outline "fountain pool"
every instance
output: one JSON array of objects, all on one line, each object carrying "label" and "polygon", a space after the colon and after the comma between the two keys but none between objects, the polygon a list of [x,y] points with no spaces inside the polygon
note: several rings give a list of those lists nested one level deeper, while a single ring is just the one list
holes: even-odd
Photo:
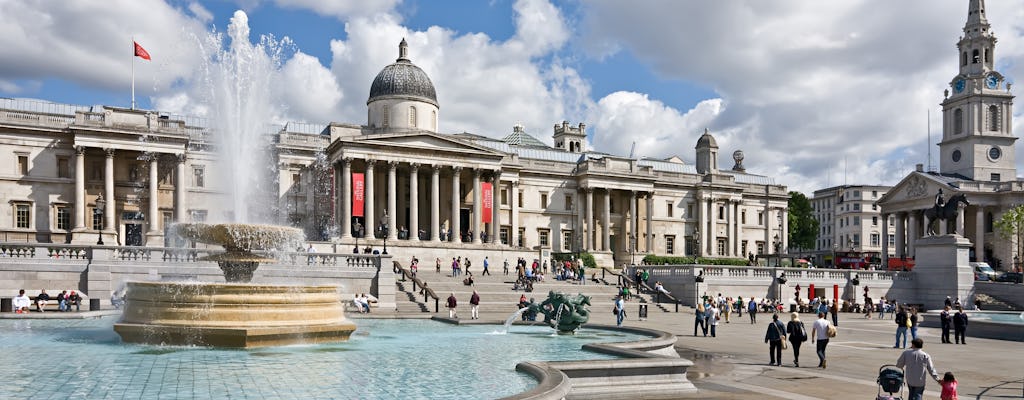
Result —
[{"label": "fountain pool", "polygon": [[454,326],[428,320],[384,320],[362,319],[348,342],[333,344],[302,345],[249,349],[222,349],[202,347],[123,344],[112,330],[113,318],[88,320],[0,320],[0,381],[0,393],[16,398],[150,398],[178,397],[199,398],[358,398],[362,399],[421,398],[475,399],[504,397],[525,391],[537,384],[531,376],[514,371],[517,363],[530,360],[607,360],[615,357],[580,350],[585,343],[630,341],[645,338],[637,334],[584,328],[572,336],[559,336],[547,326],[515,326],[505,335],[500,325]]}]

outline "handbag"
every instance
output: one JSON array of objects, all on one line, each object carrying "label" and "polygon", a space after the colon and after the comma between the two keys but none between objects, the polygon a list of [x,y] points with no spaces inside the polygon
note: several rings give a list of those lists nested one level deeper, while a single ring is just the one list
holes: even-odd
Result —
[{"label": "handbag", "polygon": [[784,335],[784,331],[780,331],[778,323],[774,322],[772,324],[773,327],[779,335],[781,341],[781,345],[782,349],[788,349],[788,345],[786,336]]},{"label": "handbag", "polygon": [[827,330],[827,335],[829,338],[833,338],[837,336],[837,330],[833,325],[829,324]]}]

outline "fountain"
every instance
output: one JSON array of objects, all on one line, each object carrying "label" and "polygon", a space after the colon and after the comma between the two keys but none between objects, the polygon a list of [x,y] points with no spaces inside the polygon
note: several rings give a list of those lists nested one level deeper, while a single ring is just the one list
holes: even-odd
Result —
[{"label": "fountain", "polygon": [[544,322],[556,329],[559,334],[573,334],[584,324],[589,320],[589,311],[585,306],[590,306],[590,297],[579,293],[576,297],[571,297],[565,293],[549,291],[548,298],[538,304],[531,303],[527,308],[543,313],[545,316]]},{"label": "fountain", "polygon": [[250,347],[308,343],[346,341],[356,326],[346,319],[337,285],[304,286],[256,284],[249,283],[260,262],[274,260],[268,255],[257,254],[253,251],[287,248],[296,243],[301,243],[303,236],[300,229],[276,226],[241,224],[179,224],[174,228],[181,236],[198,242],[222,245],[226,251],[205,258],[210,261],[216,261],[224,273],[226,283],[166,282],[128,282],[123,318],[113,326],[124,342],[136,343],[228,347]]}]

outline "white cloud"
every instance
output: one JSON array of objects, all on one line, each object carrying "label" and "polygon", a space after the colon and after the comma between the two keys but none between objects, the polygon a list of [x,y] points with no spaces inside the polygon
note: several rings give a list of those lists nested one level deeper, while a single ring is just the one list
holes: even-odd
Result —
[{"label": "white cloud", "polygon": [[286,84],[282,89],[285,103],[289,105],[290,115],[301,116],[303,120],[314,122],[331,121],[336,115],[337,105],[342,98],[342,94],[334,75],[314,57],[301,53],[297,53],[285,64],[281,72],[281,78]]},{"label": "white cloud", "polygon": [[274,3],[284,8],[291,8],[308,9],[322,15],[334,17],[341,19],[346,17],[372,15],[380,13],[390,13],[401,0],[375,0],[371,1],[361,0],[274,0]]},{"label": "white cloud", "polygon": [[[635,3],[607,0],[586,3],[583,11],[586,30],[582,42],[595,60],[606,57],[610,48],[629,52],[653,66],[660,76],[706,85],[717,92],[727,106],[711,123],[711,130],[736,136],[735,147],[744,147],[748,171],[775,176],[778,182],[806,192],[840,181],[827,178],[827,170],[839,171],[843,158],[847,159],[848,183],[893,184],[918,162],[925,163],[926,111],[932,109],[933,139],[941,134],[939,102],[950,78],[957,73],[955,43],[966,20],[967,2],[903,1],[879,7],[876,2],[856,0],[821,2],[780,1],[698,2],[655,1]],[[1000,40],[996,53],[1005,74],[1019,77],[1024,53],[1024,13],[1016,1],[989,1],[987,14]],[[697,132],[680,132],[676,137],[683,143],[694,143]],[[622,131],[630,140],[647,141],[639,132]],[[922,149],[913,153],[917,159],[904,160],[907,148]],[[720,138],[722,152],[732,152]]]},{"label": "white cloud", "polygon": [[[720,99],[705,100],[685,114],[656,100],[650,100],[646,94],[619,91],[608,95],[601,99],[592,110],[588,119],[596,129],[592,139],[595,149],[619,155],[627,155],[634,142],[636,146],[636,155],[661,158],[677,155],[692,164],[696,139],[710,122],[722,112],[723,105]],[[726,135],[717,134],[721,148]],[[695,139],[681,141],[678,139],[690,137]]]}]

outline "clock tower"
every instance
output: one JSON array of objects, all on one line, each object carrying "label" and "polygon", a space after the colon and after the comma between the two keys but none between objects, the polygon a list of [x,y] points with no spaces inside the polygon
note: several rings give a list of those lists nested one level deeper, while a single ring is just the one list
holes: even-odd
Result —
[{"label": "clock tower", "polygon": [[997,40],[987,19],[984,0],[970,0],[967,21],[963,29],[963,35],[957,44],[958,52],[959,72],[951,81],[944,100],[941,104],[943,109],[943,131],[942,140],[938,145],[940,149],[940,172],[946,174],[957,174],[976,181],[1016,181],[1014,142],[1018,139],[1012,135],[1012,96],[1009,85],[1002,75],[994,69],[994,51]]}]

